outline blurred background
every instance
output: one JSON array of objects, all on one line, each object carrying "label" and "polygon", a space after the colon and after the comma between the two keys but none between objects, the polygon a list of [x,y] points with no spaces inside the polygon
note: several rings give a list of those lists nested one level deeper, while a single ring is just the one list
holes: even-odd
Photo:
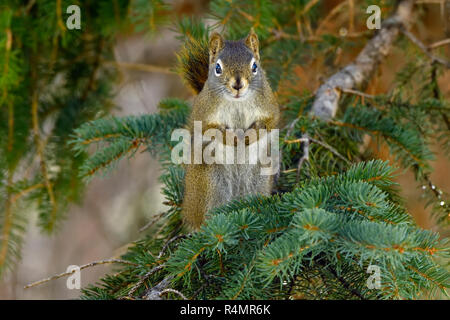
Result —
[{"label": "blurred background", "polygon": [[[36,287],[24,290],[25,284],[66,271],[68,265],[82,265],[90,262],[119,256],[130,242],[140,237],[140,229],[156,214],[164,210],[158,177],[160,173],[159,163],[143,152],[128,160],[122,161],[119,166],[104,178],[96,178],[90,183],[80,204],[70,206],[67,217],[55,234],[49,236],[41,233],[33,220],[28,223],[22,253],[22,259],[17,266],[0,281],[0,299],[62,299],[79,298],[79,290],[69,290],[66,286],[66,278],[58,279]],[[191,91],[186,88],[178,75],[173,73],[151,72],[139,66],[148,65],[173,68],[180,42],[170,27],[163,27],[152,37],[145,33],[121,34],[117,39],[114,48],[114,58],[118,61],[119,79],[114,89],[114,102],[117,107],[112,110],[113,115],[136,115],[155,112],[158,102],[165,97],[191,98]],[[422,1],[423,21],[414,31],[426,44],[450,37],[450,22],[448,12],[449,1]],[[429,209],[425,208],[422,187],[416,183],[412,171],[400,172],[397,181],[402,185],[402,193],[407,207],[422,228],[437,230]],[[395,75],[405,62],[401,52],[394,49],[381,66],[377,74],[370,83],[366,92],[373,94],[383,93],[389,90]],[[300,90],[308,89],[313,92],[329,74],[324,72],[324,58],[319,57],[306,67],[296,67],[300,80],[294,86]],[[450,163],[437,149],[438,158],[433,163],[434,170],[430,179],[445,192],[450,192]],[[174,0],[173,4],[179,15],[193,15],[205,19],[210,1]],[[81,286],[95,283],[102,275],[111,270],[110,264],[86,269],[81,272]],[[346,36],[348,26],[344,16],[338,15],[324,26],[325,30],[338,30],[341,35]],[[445,97],[450,100],[450,71],[446,70],[439,78],[439,85]],[[337,62],[341,66],[351,61],[361,49],[342,51]],[[385,146],[369,139],[369,147],[375,149],[380,158],[389,159],[389,151]],[[320,8],[320,15],[325,16],[343,1],[328,0]],[[361,30],[365,27],[356,23],[352,28]],[[450,58],[450,46],[445,47],[446,56]],[[120,62],[135,64],[122,66]]]}]

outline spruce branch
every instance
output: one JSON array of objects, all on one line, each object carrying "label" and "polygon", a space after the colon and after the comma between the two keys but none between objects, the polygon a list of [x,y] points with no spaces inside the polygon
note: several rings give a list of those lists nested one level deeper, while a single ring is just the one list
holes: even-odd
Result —
[{"label": "spruce branch", "polygon": [[340,275],[337,272],[327,260],[326,260],[321,264],[339,281],[346,290],[350,291],[353,295],[357,297],[361,300],[367,300],[365,296],[358,290],[354,288]]}]

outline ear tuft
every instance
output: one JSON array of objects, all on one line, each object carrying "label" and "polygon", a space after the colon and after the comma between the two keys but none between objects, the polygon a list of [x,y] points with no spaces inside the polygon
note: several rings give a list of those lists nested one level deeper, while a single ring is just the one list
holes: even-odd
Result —
[{"label": "ear tuft", "polygon": [[255,33],[253,28],[252,27],[248,35],[245,40],[245,43],[247,47],[251,49],[256,60],[259,60],[260,56],[259,55],[259,42],[257,34]]},{"label": "ear tuft", "polygon": [[214,62],[216,59],[219,52],[223,49],[224,45],[224,41],[222,37],[219,33],[215,32],[213,32],[210,37],[209,44],[209,58],[210,64]]}]

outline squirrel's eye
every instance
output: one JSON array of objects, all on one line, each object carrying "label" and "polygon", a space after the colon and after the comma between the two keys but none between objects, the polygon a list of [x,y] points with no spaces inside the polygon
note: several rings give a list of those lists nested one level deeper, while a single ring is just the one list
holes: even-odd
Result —
[{"label": "squirrel's eye", "polygon": [[222,74],[222,69],[219,63],[217,63],[215,68],[215,72],[217,76],[218,75]]},{"label": "squirrel's eye", "polygon": [[257,73],[257,66],[255,61],[252,66],[252,73],[255,74]]}]

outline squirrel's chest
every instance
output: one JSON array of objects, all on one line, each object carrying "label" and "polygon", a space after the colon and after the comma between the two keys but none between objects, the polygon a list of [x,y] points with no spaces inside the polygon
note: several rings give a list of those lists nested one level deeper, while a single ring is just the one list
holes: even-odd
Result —
[{"label": "squirrel's chest", "polygon": [[251,101],[246,100],[244,101],[227,101],[220,104],[212,114],[208,118],[209,123],[215,123],[223,125],[231,129],[248,129],[255,121],[260,119],[264,117],[264,114],[260,108]]}]

